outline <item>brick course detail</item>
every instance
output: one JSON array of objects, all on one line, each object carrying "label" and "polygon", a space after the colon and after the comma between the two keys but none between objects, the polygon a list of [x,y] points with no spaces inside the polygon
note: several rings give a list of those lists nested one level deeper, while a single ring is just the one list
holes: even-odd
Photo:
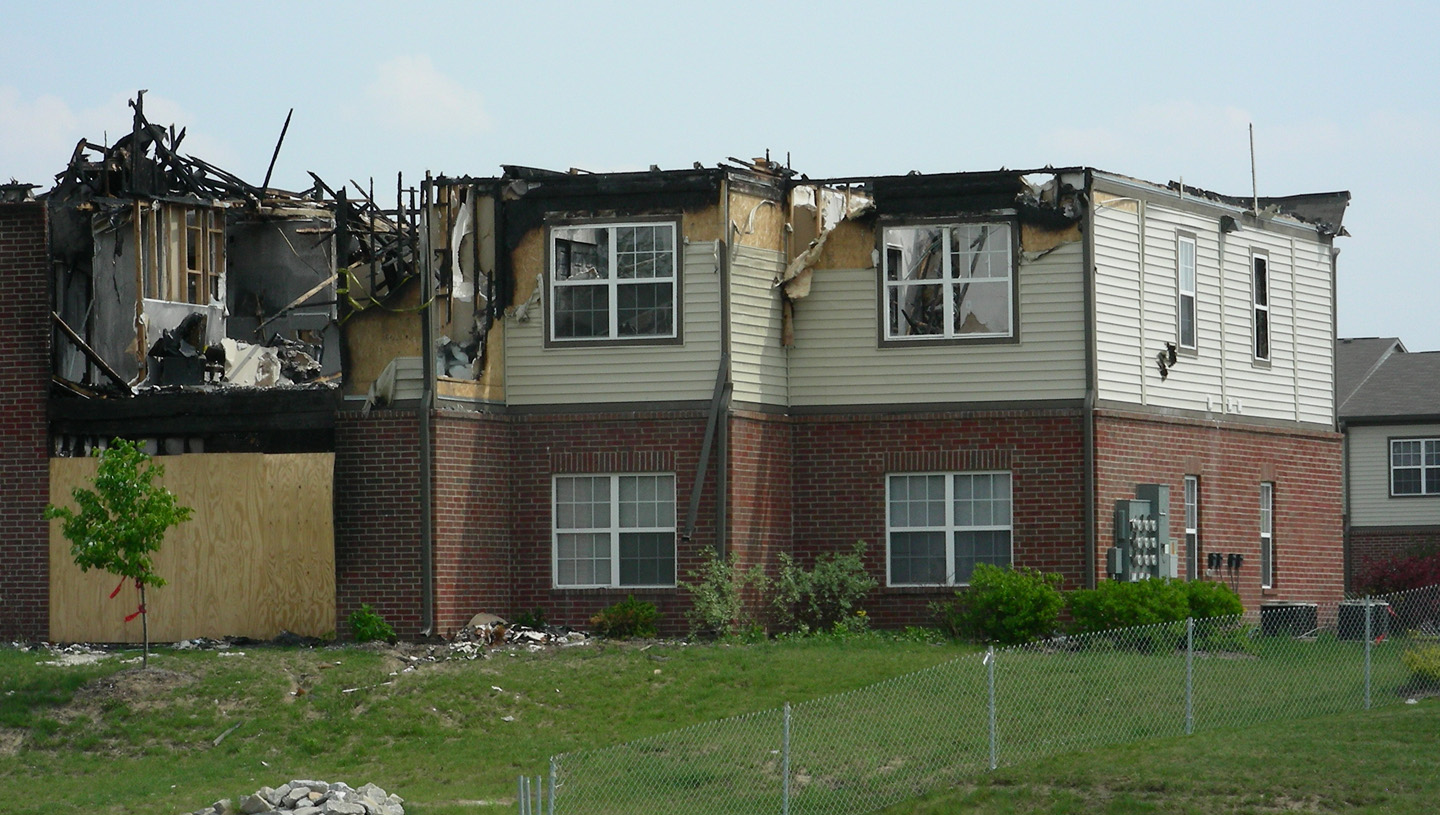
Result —
[{"label": "brick course detail", "polygon": [[7,293],[0,300],[0,355],[6,362],[0,369],[0,415],[3,419],[4,444],[0,452],[0,509],[5,519],[4,535],[0,535],[0,639],[38,640],[48,637],[48,526],[41,516],[49,494],[47,406],[50,378],[51,342],[47,216],[44,203],[0,203],[0,277]]}]

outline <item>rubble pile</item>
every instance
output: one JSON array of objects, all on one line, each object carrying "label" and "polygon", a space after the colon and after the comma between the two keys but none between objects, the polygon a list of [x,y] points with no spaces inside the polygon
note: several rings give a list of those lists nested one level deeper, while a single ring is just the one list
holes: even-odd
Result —
[{"label": "rubble pile", "polygon": [[447,657],[473,659],[487,656],[486,649],[506,645],[521,646],[535,652],[546,646],[569,646],[581,644],[589,640],[588,634],[561,626],[546,626],[539,628],[516,623],[511,623],[496,615],[483,612],[474,616],[468,625],[455,634],[449,643]]},{"label": "rubble pile", "polygon": [[404,815],[403,799],[370,782],[356,789],[343,782],[330,783],[314,780],[293,780],[277,788],[263,787],[255,793],[234,802],[229,799],[221,799],[210,806],[195,811],[192,815],[259,815],[273,812],[297,815]]}]

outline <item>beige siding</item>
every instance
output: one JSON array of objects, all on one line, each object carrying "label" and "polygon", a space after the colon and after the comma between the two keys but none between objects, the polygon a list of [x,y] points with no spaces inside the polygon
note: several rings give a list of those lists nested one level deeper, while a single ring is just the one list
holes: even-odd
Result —
[{"label": "beige siding", "polygon": [[[1095,213],[1097,371],[1100,399],[1157,407],[1280,420],[1330,424],[1333,413],[1333,307],[1328,248],[1318,240],[1247,228],[1222,236],[1217,217],[1130,199],[1105,202],[1102,197]],[[1155,358],[1168,342],[1178,343],[1177,239],[1183,233],[1196,240],[1196,351],[1181,354],[1166,380],[1161,380]],[[1251,250],[1263,251],[1270,261],[1270,364],[1257,364],[1252,355]],[[1143,280],[1140,261],[1142,237],[1144,246]]]},{"label": "beige siding", "polygon": [[1389,438],[1440,437],[1440,424],[1399,426],[1355,427],[1348,429],[1348,482],[1352,526],[1399,526],[1440,524],[1440,497],[1413,497],[1393,498],[1389,497]]},{"label": "beige siding", "polygon": [[714,241],[686,243],[683,254],[681,323],[682,343],[677,345],[628,345],[621,343],[583,347],[544,347],[544,292],[524,323],[511,316],[505,318],[506,400],[509,405],[571,404],[644,401],[707,400],[711,398],[720,356],[719,291],[718,255]]},{"label": "beige siding", "polygon": [[784,268],[784,256],[779,252],[740,245],[735,247],[731,266],[732,364],[733,400],[740,402],[783,406],[788,404],[788,380],[786,352],[782,345],[782,310],[779,290],[773,284],[776,274]]},{"label": "beige siding", "polygon": [[1079,399],[1084,395],[1084,326],[1081,242],[1071,242],[1038,259],[1020,262],[1017,273],[1020,343],[963,344],[878,347],[879,321],[877,273],[875,269],[816,270],[810,295],[795,304],[794,346],[790,351],[790,404],[799,407],[843,405]]}]

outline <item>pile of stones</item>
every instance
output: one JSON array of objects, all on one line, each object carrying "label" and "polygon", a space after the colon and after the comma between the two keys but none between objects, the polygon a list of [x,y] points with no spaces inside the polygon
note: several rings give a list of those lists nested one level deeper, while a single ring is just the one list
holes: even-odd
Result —
[{"label": "pile of stones", "polygon": [[315,780],[293,780],[277,788],[263,787],[252,795],[246,796],[236,802],[224,798],[208,807],[195,811],[192,815],[260,815],[274,812],[289,815],[404,815],[403,799],[369,782],[357,790],[342,782],[329,783]]}]

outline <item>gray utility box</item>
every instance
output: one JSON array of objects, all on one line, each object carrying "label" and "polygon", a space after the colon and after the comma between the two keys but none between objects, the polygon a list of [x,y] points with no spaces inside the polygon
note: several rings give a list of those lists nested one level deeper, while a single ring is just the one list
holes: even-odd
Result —
[{"label": "gray utility box", "polygon": [[1370,615],[1370,636],[1372,640],[1388,636],[1390,629],[1391,608],[1388,602],[1375,600],[1347,600],[1338,604],[1337,633],[1340,640],[1364,640],[1366,633],[1365,613],[1368,606]]},{"label": "gray utility box", "polygon": [[1318,608],[1316,603],[1290,602],[1271,602],[1260,605],[1261,633],[1267,636],[1288,636],[1297,637],[1314,635],[1318,628]]}]

